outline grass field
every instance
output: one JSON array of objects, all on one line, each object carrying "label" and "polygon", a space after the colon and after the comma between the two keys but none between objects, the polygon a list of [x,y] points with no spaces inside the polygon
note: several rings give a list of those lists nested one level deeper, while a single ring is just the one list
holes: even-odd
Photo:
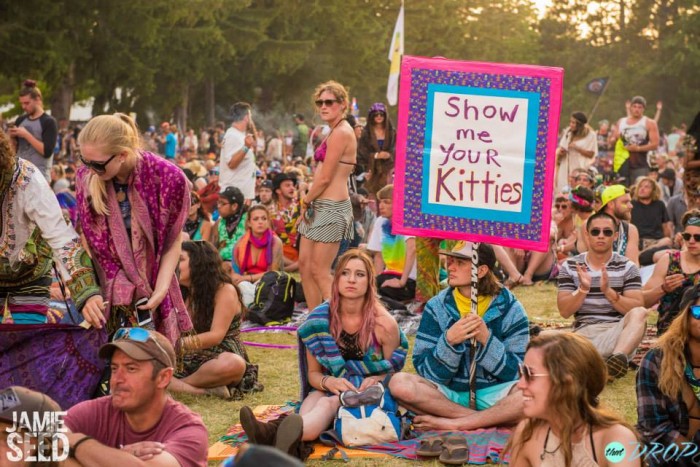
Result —
[{"label": "grass field", "polygon": [[[256,347],[247,347],[252,361],[260,365],[260,380],[265,386],[265,391],[247,397],[245,400],[228,402],[206,397],[186,396],[178,396],[178,400],[184,402],[191,408],[201,414],[208,429],[210,444],[214,443],[226,432],[229,427],[238,422],[239,409],[244,405],[254,406],[262,404],[281,404],[289,400],[296,400],[299,396],[299,380],[296,350],[265,349]],[[538,285],[531,287],[518,287],[514,292],[524,306],[532,322],[539,323],[566,322],[559,317],[556,307],[556,287],[552,285]],[[605,405],[621,415],[631,423],[636,423],[636,401],[634,383],[635,373],[631,371],[624,377],[607,386],[602,396]],[[258,342],[295,344],[296,340],[292,335],[278,334],[244,334],[244,339]],[[415,461],[406,461],[395,459],[367,460],[352,460],[349,465],[356,466],[394,466],[415,465]],[[414,372],[410,352],[405,371]],[[424,461],[421,465],[443,465],[437,461]],[[323,465],[329,462],[311,461],[307,465]],[[411,349],[415,338],[410,337]]]}]

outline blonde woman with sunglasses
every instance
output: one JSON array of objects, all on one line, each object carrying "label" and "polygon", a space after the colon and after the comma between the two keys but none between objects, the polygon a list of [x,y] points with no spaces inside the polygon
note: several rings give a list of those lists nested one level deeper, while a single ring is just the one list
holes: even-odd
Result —
[{"label": "blonde woman with sunglasses", "polygon": [[122,327],[136,326],[147,322],[149,313],[157,331],[163,333],[174,346],[182,332],[193,328],[186,310],[175,274],[180,254],[181,235],[190,207],[190,193],[185,175],[179,168],[162,157],[141,149],[139,133],[135,123],[128,115],[118,113],[94,117],[79,134],[82,166],[78,171],[76,189],[79,214],[86,244],[92,253],[105,299],[110,303],[104,313],[83,313],[87,322],[98,328],[106,326],[109,333]]},{"label": "blonde woman with sunglasses", "polygon": [[[605,387],[607,379],[606,365],[596,349],[588,340],[571,333],[547,333],[532,339],[520,368],[520,377],[517,386],[523,395],[523,412],[527,418],[518,425],[505,449],[505,453],[510,454],[510,467],[535,466],[550,467],[641,466],[641,460],[632,456],[638,440],[634,429],[620,418],[600,407],[599,396]],[[623,446],[625,452],[613,457],[610,447],[614,447]]]}]

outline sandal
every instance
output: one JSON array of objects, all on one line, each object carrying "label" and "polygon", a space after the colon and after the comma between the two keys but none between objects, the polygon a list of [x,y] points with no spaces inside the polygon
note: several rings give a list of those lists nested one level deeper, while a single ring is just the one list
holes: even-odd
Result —
[{"label": "sandal", "polygon": [[523,275],[521,274],[520,273],[517,279],[512,279],[510,276],[504,283],[505,287],[510,290],[514,290],[517,286],[522,285]]},{"label": "sandal", "polygon": [[465,437],[461,436],[449,436],[442,446],[442,452],[439,458],[440,462],[447,465],[462,465],[467,463],[469,459],[469,449]]},{"label": "sandal", "polygon": [[445,440],[443,436],[429,436],[420,440],[420,444],[416,451],[416,455],[423,457],[439,457],[442,452],[442,446]]}]

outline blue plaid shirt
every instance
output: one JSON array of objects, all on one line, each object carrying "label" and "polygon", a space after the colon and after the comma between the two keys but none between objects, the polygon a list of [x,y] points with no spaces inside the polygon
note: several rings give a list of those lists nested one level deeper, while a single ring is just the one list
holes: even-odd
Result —
[{"label": "blue plaid shirt", "polygon": [[[654,348],[647,352],[640,365],[636,381],[636,386],[638,410],[638,420],[637,429],[645,443],[658,443],[667,447],[677,441],[680,437],[687,438],[689,426],[688,409],[680,394],[675,398],[670,398],[661,392],[658,385],[662,355],[660,348]],[[651,458],[646,458],[651,466],[666,465]],[[700,429],[690,441],[700,444]]]}]

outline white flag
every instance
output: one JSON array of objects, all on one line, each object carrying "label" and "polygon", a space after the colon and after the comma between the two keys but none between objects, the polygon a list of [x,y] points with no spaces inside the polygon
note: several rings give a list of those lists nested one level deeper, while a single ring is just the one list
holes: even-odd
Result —
[{"label": "white flag", "polygon": [[398,99],[398,87],[401,57],[404,52],[404,7],[402,3],[392,37],[388,58],[391,62],[390,71],[387,88],[387,96],[388,104],[392,106],[396,106]]}]

